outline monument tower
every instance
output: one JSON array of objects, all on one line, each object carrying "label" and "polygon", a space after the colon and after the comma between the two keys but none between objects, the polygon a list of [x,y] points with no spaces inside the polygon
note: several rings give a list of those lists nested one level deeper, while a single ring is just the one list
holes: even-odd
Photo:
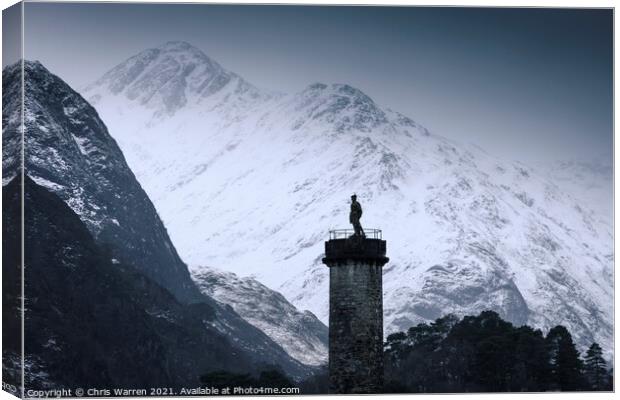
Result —
[{"label": "monument tower", "polygon": [[[383,316],[382,293],[382,268],[389,260],[386,256],[386,243],[382,238],[381,230],[374,229],[362,230],[358,220],[361,215],[361,207],[353,195],[350,218],[355,230],[331,230],[329,241],[325,242],[325,255],[323,261],[330,269],[329,314],[329,393],[381,393],[383,384]],[[354,215],[359,207],[359,216]]]}]

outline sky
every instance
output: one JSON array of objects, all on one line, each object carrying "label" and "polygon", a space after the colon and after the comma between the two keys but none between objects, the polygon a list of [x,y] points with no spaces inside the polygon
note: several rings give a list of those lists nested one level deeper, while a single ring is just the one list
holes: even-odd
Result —
[{"label": "sky", "polygon": [[[225,68],[237,73],[256,86],[289,93],[296,92],[315,82],[349,84],[362,90],[380,105],[403,113],[428,128],[431,132],[465,143],[473,143],[498,156],[530,163],[543,163],[558,159],[604,160],[611,163],[613,135],[613,17],[611,9],[470,8],[208,5],[172,4],[50,3],[25,3],[24,30],[25,59],[39,60],[50,70],[78,90],[98,78],[111,68],[144,49],[156,47],[170,40],[184,40],[199,48]],[[3,52],[3,65],[16,61]]]}]

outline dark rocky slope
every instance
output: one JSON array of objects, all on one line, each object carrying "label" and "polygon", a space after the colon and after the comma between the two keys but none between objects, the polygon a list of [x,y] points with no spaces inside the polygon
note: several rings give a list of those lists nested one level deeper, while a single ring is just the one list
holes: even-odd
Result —
[{"label": "dark rocky slope", "polygon": [[[121,151],[93,107],[63,81],[37,62],[26,61],[24,65],[24,118],[25,122],[24,139],[25,168],[34,180],[49,188],[66,202],[81,218],[98,241],[110,244],[117,259],[131,264],[168,289],[179,299],[185,301],[198,301],[202,297],[193,284],[185,265],[179,257],[154,207],[128,167]],[[3,86],[10,95],[3,99],[3,178],[4,184],[18,173],[20,148],[19,115],[21,97],[18,93],[21,83],[21,69],[19,63],[3,69]]]},{"label": "dark rocky slope", "polygon": [[[196,356],[204,359],[239,356],[237,367],[244,368],[246,357],[254,365],[262,364],[277,365],[293,377],[301,378],[312,370],[290,357],[281,347],[262,332],[238,316],[232,308],[217,302],[199,291],[190,277],[186,266],[179,257],[154,207],[128,167],[120,150],[93,108],[64,82],[37,62],[26,61],[24,66],[25,98],[25,174],[38,184],[58,196],[82,222],[98,247],[105,249],[108,264],[116,265],[128,275],[136,274],[142,278],[131,281],[137,291],[133,296],[143,296],[146,288],[137,283],[141,280],[149,281],[148,290],[161,291],[153,300],[169,296],[168,303],[174,301],[175,306],[163,307],[165,318],[194,318],[193,327],[202,326],[227,338],[232,347],[223,347],[223,353],[215,351],[218,347],[183,347],[182,351],[171,344],[191,341],[195,332],[172,331],[164,336],[168,343],[162,351],[175,352],[178,365],[167,364],[168,374],[185,374],[184,363],[197,369]],[[4,98],[3,115],[3,181],[5,185],[20,174],[20,96]],[[21,82],[19,63],[3,69],[3,87],[10,93],[18,93]],[[48,296],[67,296],[77,302],[89,292],[73,291],[73,286],[64,287],[68,292],[58,291],[50,285]],[[75,330],[62,333],[67,335],[80,334]],[[104,332],[113,327],[106,325],[99,328]],[[117,353],[112,347],[101,347],[107,351]],[[26,299],[33,297],[26,292]],[[117,304],[120,312],[122,304]]]},{"label": "dark rocky slope", "polygon": [[[24,190],[25,224],[25,335],[26,390],[49,387],[135,387],[197,385],[201,372],[220,369],[246,371],[259,368],[248,356],[234,349],[224,335],[208,324],[216,318],[214,308],[205,303],[198,303],[188,306],[178,302],[169,292],[130,265],[118,263],[109,253],[98,246],[82,221],[60,198],[26,177]],[[20,214],[20,185],[17,177],[6,188],[3,194],[4,209],[3,222],[14,221]],[[20,233],[13,223],[4,223],[4,248],[19,248]],[[19,264],[17,252],[10,252],[3,261],[12,266]]]}]

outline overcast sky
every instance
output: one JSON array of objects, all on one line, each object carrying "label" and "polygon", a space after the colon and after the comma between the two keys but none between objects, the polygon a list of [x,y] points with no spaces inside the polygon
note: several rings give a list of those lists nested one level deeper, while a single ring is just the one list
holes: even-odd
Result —
[{"label": "overcast sky", "polygon": [[[25,58],[38,60],[77,89],[95,80],[108,70],[132,55],[171,40],[186,40],[226,67],[258,86],[288,92],[295,92],[314,82],[348,83],[364,91],[378,103],[404,113],[436,133],[463,142],[475,143],[495,154],[528,162],[568,158],[591,159],[597,157],[611,159],[613,131],[612,94],[612,10],[358,7],[211,5],[25,3]],[[3,64],[14,62],[4,54]]]}]

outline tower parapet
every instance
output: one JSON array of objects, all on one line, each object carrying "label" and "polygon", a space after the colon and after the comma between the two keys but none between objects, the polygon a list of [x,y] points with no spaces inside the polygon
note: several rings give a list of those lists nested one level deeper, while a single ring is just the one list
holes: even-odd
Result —
[{"label": "tower parapet", "polygon": [[322,261],[330,268],[329,356],[329,393],[381,393],[383,386],[383,317],[382,294],[382,268],[389,260],[386,256],[386,243],[382,238],[382,231],[375,229],[365,229],[365,236],[355,235],[351,230],[340,230],[330,231],[330,240],[325,243],[325,256]]}]

